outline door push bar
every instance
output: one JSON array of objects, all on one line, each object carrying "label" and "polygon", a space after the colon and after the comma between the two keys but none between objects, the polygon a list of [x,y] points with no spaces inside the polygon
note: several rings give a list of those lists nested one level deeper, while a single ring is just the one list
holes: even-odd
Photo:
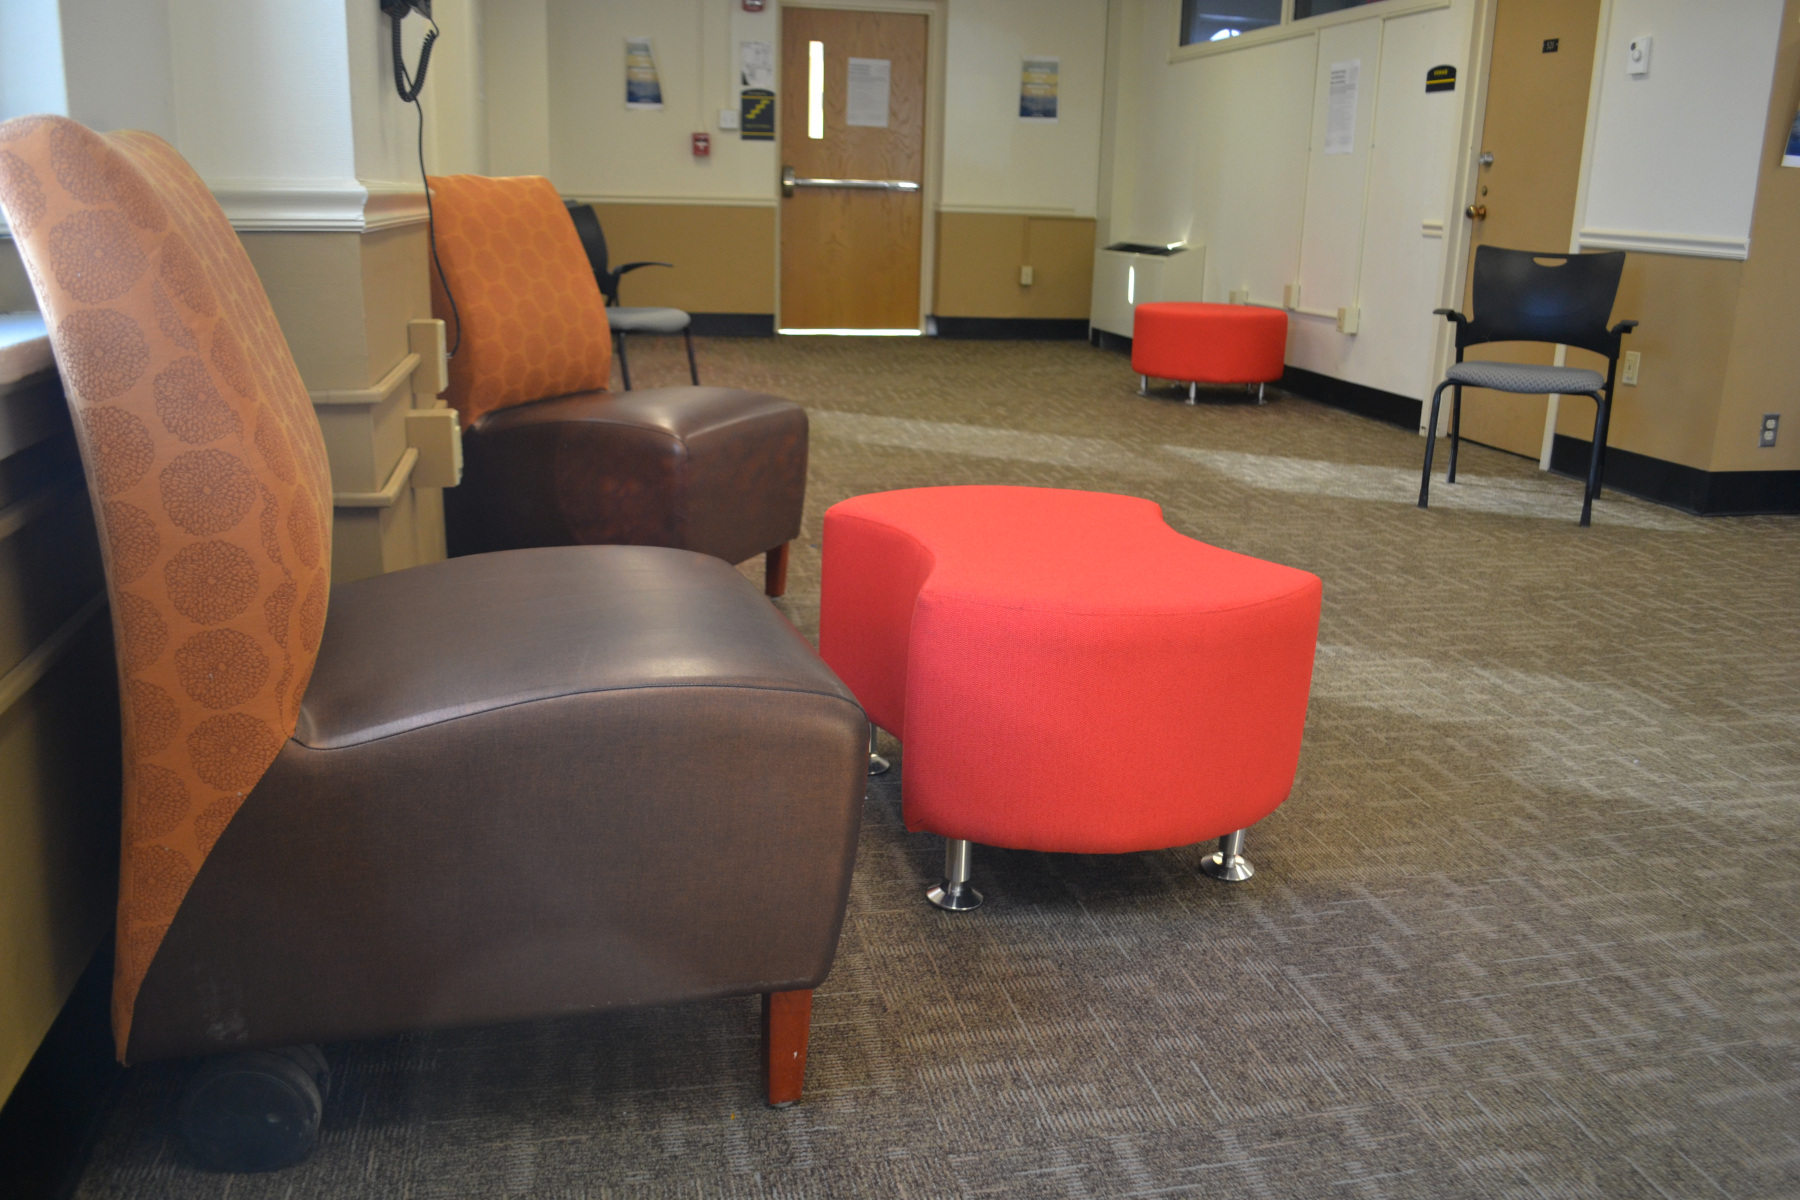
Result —
[{"label": "door push bar", "polygon": [[920,191],[920,184],[914,181],[894,180],[815,178],[796,177],[794,170],[790,167],[784,167],[782,174],[782,196],[793,197],[796,188],[828,188],[903,192],[908,193]]}]

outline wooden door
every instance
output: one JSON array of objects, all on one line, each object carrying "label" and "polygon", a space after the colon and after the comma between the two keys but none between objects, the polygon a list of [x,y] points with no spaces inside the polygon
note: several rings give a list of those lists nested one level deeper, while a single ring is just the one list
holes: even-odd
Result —
[{"label": "wooden door", "polygon": [[[783,164],[802,184],[782,190],[780,324],[784,328],[918,329],[920,320],[927,28],[925,15],[787,7],[782,10],[780,141]],[[823,101],[820,115],[813,115],[809,84],[814,43],[823,62]],[[914,185],[911,189],[805,185],[804,180],[841,180]],[[885,65],[888,101],[882,113],[877,86]]]},{"label": "wooden door", "polygon": [[[1486,217],[1472,220],[1471,256],[1479,244],[1564,254],[1570,246],[1601,0],[1498,0],[1482,146],[1494,159],[1480,170],[1475,204],[1486,208]],[[1483,389],[1464,390],[1462,435],[1478,442],[1537,458],[1541,448],[1547,403],[1544,397],[1499,394]],[[1541,364],[1551,364],[1555,348],[1546,345],[1505,343],[1469,349],[1466,358]]]}]

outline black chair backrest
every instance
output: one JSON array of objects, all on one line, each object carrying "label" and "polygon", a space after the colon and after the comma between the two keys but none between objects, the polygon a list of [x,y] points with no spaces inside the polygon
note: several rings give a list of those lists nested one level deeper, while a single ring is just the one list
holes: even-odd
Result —
[{"label": "black chair backrest", "polygon": [[619,281],[610,271],[608,251],[603,230],[596,213],[590,204],[577,201],[565,201],[566,207],[577,230],[591,266],[608,305],[617,306]]},{"label": "black chair backrest", "polygon": [[1620,338],[1608,332],[1608,323],[1617,294],[1626,255],[1621,251],[1590,254],[1541,253],[1484,246],[1477,247],[1473,271],[1472,315],[1466,326],[1459,327],[1458,348],[1472,344],[1503,341],[1536,341],[1567,344],[1611,357],[1617,353]]}]

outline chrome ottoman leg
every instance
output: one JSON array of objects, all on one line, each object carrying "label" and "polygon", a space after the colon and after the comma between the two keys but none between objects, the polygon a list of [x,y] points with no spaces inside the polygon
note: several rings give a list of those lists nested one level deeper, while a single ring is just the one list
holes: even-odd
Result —
[{"label": "chrome ottoman leg", "polygon": [[1254,875],[1254,868],[1242,854],[1245,831],[1241,829],[1220,838],[1219,850],[1203,859],[1200,869],[1205,875],[1222,881],[1234,883],[1246,881]]},{"label": "chrome ottoman leg", "polygon": [[870,727],[869,752],[869,765],[868,772],[871,777],[886,773],[892,766],[888,760],[876,753],[876,727],[871,722]]},{"label": "chrome ottoman leg", "polygon": [[928,890],[927,897],[930,902],[941,909],[960,912],[974,909],[983,902],[983,895],[969,884],[972,856],[972,847],[970,841],[959,839],[946,839],[944,881]]}]

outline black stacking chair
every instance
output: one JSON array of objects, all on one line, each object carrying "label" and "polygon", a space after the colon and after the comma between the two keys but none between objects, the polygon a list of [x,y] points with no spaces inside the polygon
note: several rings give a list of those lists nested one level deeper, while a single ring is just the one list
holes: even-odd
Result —
[{"label": "black stacking chair", "polygon": [[668,335],[684,334],[692,384],[699,384],[689,313],[679,309],[659,307],[621,307],[619,301],[620,283],[624,275],[641,268],[655,266],[672,268],[673,264],[649,261],[626,263],[615,269],[609,268],[609,257],[603,229],[591,205],[577,201],[565,201],[604,297],[625,390],[632,389],[625,335],[632,333]]},{"label": "black stacking chair", "polygon": [[[1456,325],[1456,363],[1433,393],[1418,506],[1426,508],[1441,395],[1446,387],[1454,388],[1447,483],[1455,483],[1462,387],[1473,386],[1520,394],[1590,395],[1597,403],[1594,441],[1579,525],[1589,526],[1593,501],[1599,497],[1616,370],[1623,337],[1640,323],[1629,319],[1607,327],[1624,266],[1625,252],[1586,254],[1538,253],[1478,246],[1473,267],[1473,318],[1447,308],[1434,309]],[[1609,360],[1606,376],[1588,369],[1480,361],[1464,362],[1466,346],[1504,341],[1533,341],[1565,344],[1601,354]]]}]

